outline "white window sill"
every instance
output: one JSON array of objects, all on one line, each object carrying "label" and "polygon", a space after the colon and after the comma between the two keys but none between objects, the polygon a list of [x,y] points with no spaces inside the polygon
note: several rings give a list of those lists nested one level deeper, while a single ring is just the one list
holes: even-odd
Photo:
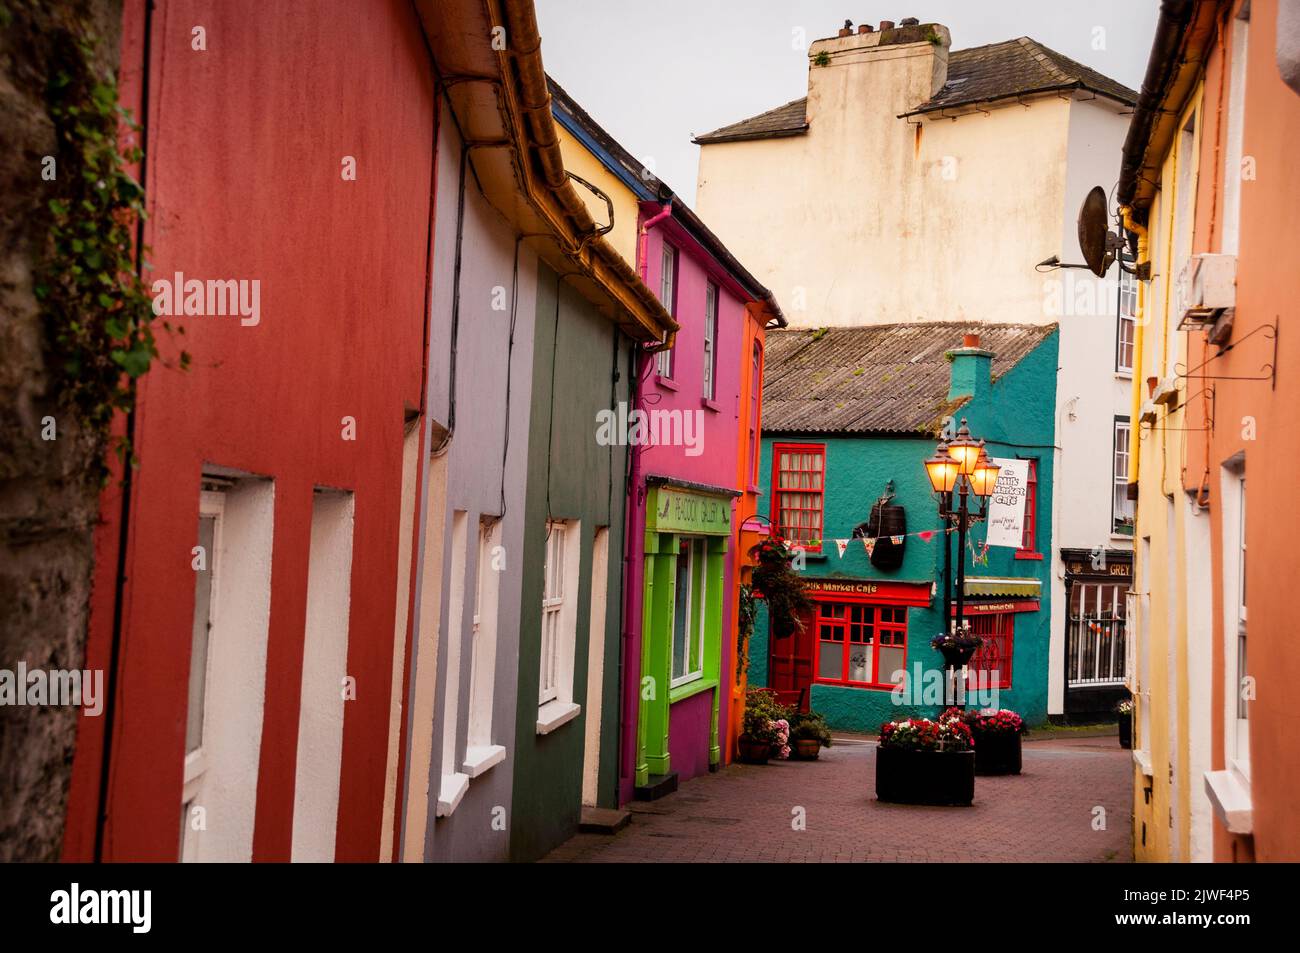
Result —
[{"label": "white window sill", "polygon": [[506,750],[502,745],[484,745],[468,747],[462,767],[466,775],[472,779],[482,775],[491,768],[505,760]]},{"label": "white window sill", "polygon": [[540,735],[546,735],[576,718],[581,711],[581,706],[575,703],[554,700],[539,706],[536,724],[536,732]]},{"label": "white window sill", "polygon": [[1236,834],[1251,834],[1253,826],[1251,790],[1248,784],[1233,770],[1206,772],[1204,776],[1206,792],[1216,814],[1229,832]]},{"label": "white window sill", "polygon": [[467,791],[469,783],[469,776],[461,772],[448,775],[442,775],[440,785],[436,809],[436,817],[442,817],[450,816],[459,804]]},{"label": "white window sill", "polygon": [[1134,749],[1132,752],[1132,759],[1146,777],[1153,777],[1153,770],[1150,752],[1148,751]]}]

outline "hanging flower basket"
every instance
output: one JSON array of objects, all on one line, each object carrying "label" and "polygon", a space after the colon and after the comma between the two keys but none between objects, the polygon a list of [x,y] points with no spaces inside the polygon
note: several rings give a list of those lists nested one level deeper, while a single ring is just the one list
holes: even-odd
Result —
[{"label": "hanging flower basket", "polygon": [[766,602],[773,636],[778,639],[786,638],[801,630],[803,625],[800,616],[810,611],[816,605],[807,594],[803,579],[792,567],[796,550],[787,542],[774,534],[750,549],[750,556],[756,561],[752,573],[752,595]]},{"label": "hanging flower basket", "polygon": [[973,633],[968,628],[960,632],[942,632],[931,639],[931,645],[942,654],[946,668],[960,668],[968,663],[983,643],[984,638]]},{"label": "hanging flower basket", "polygon": [[974,801],[975,756],[969,730],[962,721],[937,722],[926,719],[910,719],[882,724],[879,747],[876,753],[876,770],[875,783],[877,800],[886,802],[921,805],[968,806]]}]

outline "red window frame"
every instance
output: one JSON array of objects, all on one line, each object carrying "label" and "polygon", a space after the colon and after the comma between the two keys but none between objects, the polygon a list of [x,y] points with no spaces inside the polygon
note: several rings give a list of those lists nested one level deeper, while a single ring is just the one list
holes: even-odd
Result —
[{"label": "red window frame", "polygon": [[[824,684],[833,684],[853,687],[894,689],[896,684],[888,680],[892,672],[880,673],[880,647],[902,648],[903,660],[899,668],[906,669],[908,610],[906,606],[891,606],[851,601],[818,601],[813,617],[815,639],[812,666],[814,681]],[[854,647],[870,647],[870,677],[867,681],[850,679],[850,661]],[[840,678],[823,677],[820,673],[823,644],[841,646]]]},{"label": "red window frame", "polygon": [[[824,515],[826,477],[826,449],[824,444],[779,443],[774,445],[772,459],[772,507],[769,517],[776,531],[782,538],[804,547],[807,552],[820,554],[825,530]],[[804,538],[794,535],[794,531],[807,531],[810,527],[792,527],[785,524],[782,517],[787,510],[791,512],[816,513],[816,536]],[[820,458],[820,470],[782,470],[781,463],[782,455],[787,453],[812,454]],[[819,474],[819,485],[815,487],[782,487],[781,478],[783,472],[799,474]],[[785,495],[817,496],[817,504],[815,508],[808,506],[784,507],[783,502]]]},{"label": "red window frame", "polygon": [[981,671],[998,672],[999,678],[995,685],[991,680],[984,687],[995,687],[1009,690],[1012,686],[1012,666],[1014,650],[1014,612],[999,613],[984,613],[967,616],[966,620],[975,634],[984,636],[986,640],[969,662],[967,669],[967,685],[970,692],[980,688],[977,673]]},{"label": "red window frame", "polygon": [[1015,551],[1015,558],[1040,560],[1044,557],[1036,549],[1037,509],[1037,460],[1030,457],[1027,476],[1022,546]]}]

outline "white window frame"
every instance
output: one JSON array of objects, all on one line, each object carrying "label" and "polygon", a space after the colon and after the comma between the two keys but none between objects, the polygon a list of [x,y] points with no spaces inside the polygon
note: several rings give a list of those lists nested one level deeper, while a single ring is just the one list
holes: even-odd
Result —
[{"label": "white window frame", "polygon": [[204,702],[203,723],[200,727],[200,743],[195,749],[185,754],[183,775],[180,860],[187,863],[196,860],[202,831],[194,829],[190,821],[190,806],[201,800],[209,764],[203,748],[203,739],[207,738],[208,697],[211,689],[213,638],[217,631],[220,576],[220,559],[225,503],[224,493],[204,489],[200,494],[200,518],[211,516],[214,520],[213,537],[211,551],[206,556],[210,577],[210,589],[208,607],[208,639],[206,647],[203,694]]},{"label": "white window frame", "polygon": [[[667,242],[663,242],[661,252],[660,301],[669,314],[675,316],[675,297],[677,270],[677,250]],[[672,381],[674,370],[674,348],[668,348],[658,352],[656,356],[656,368],[659,376]]]},{"label": "white window frame", "polygon": [[1249,39],[1249,19],[1238,16],[1232,22],[1226,144],[1224,163],[1223,224],[1219,249],[1225,254],[1237,254],[1239,249],[1245,100]]},{"label": "white window frame", "polygon": [[[1136,519],[1136,508],[1133,501],[1127,499],[1129,461],[1132,451],[1132,428],[1130,419],[1116,416],[1113,421],[1112,456],[1112,508],[1111,534],[1131,538],[1130,534],[1119,534],[1116,528],[1117,518],[1120,514],[1117,505],[1120,489],[1124,492],[1129,514]],[[1124,447],[1122,454],[1120,448],[1120,433],[1125,434]],[[1124,459],[1121,467],[1121,455]]]},{"label": "white window frame", "polygon": [[716,343],[718,320],[718,304],[719,288],[711,282],[706,282],[704,338],[703,397],[711,401],[716,398]]},{"label": "white window frame", "polygon": [[[707,568],[708,552],[707,537],[684,536],[679,538],[681,543],[687,543],[687,594],[685,607],[686,621],[685,631],[687,639],[684,655],[686,670],[679,675],[670,671],[670,688],[675,688],[704,678],[704,653],[707,607]],[[670,632],[674,643],[670,652],[670,665],[675,654],[677,600],[675,591],[672,602],[673,613],[670,622]],[[702,564],[698,567],[700,584],[698,593],[695,589],[697,546]],[[691,621],[698,600],[699,606],[698,625],[692,628]],[[698,668],[692,668],[692,658],[698,659]],[[681,550],[679,542],[677,561],[681,560]]]},{"label": "white window frame", "polygon": [[470,688],[466,751],[462,769],[469,778],[477,777],[504,759],[505,747],[493,743],[493,708],[495,696],[495,668],[498,634],[498,618],[500,573],[492,566],[493,552],[500,543],[503,530],[503,520],[493,515],[480,518],[475,587],[475,598],[471,626],[472,634]]},{"label": "white window frame", "polygon": [[573,677],[576,646],[577,613],[582,535],[580,520],[547,520],[544,555],[537,733],[547,734],[576,717],[582,709],[573,701]]},{"label": "white window frame", "polygon": [[[1119,271],[1119,303],[1117,316],[1115,370],[1117,375],[1131,378],[1134,372],[1133,362],[1136,354],[1135,341],[1136,333],[1138,285],[1137,278],[1121,267]],[[1121,264],[1131,264],[1129,257],[1125,254],[1121,259]],[[1127,364],[1124,359],[1126,346],[1128,354]]]}]

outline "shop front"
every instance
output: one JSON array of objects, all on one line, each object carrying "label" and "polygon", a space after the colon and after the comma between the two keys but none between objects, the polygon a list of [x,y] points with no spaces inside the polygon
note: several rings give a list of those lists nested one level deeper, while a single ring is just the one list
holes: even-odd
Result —
[{"label": "shop front", "polygon": [[729,631],[731,571],[729,557],[735,490],[661,481],[647,487],[643,557],[641,675],[639,682],[635,795],[648,800],[674,791],[678,782],[715,769],[721,763],[720,730],[720,688],[724,657],[731,658],[722,634]]},{"label": "shop front", "polygon": [[1113,717],[1116,703],[1127,697],[1128,653],[1127,612],[1133,560],[1131,551],[1111,550],[1096,553],[1077,549],[1062,549],[1062,559],[1065,565],[1066,611],[1066,632],[1064,713],[1069,721],[1082,722]]},{"label": "shop front", "polygon": [[[769,683],[784,702],[805,710],[827,704],[855,709],[850,724],[868,724],[879,715],[886,715],[900,672],[909,671],[911,653],[918,652],[928,668],[939,658],[929,647],[930,629],[923,620],[932,610],[934,584],[929,581],[897,581],[834,579],[808,579],[809,594],[816,606],[804,619],[802,628],[789,636],[770,640]],[[924,637],[909,647],[909,630]],[[836,689],[864,690],[847,694]]]}]

